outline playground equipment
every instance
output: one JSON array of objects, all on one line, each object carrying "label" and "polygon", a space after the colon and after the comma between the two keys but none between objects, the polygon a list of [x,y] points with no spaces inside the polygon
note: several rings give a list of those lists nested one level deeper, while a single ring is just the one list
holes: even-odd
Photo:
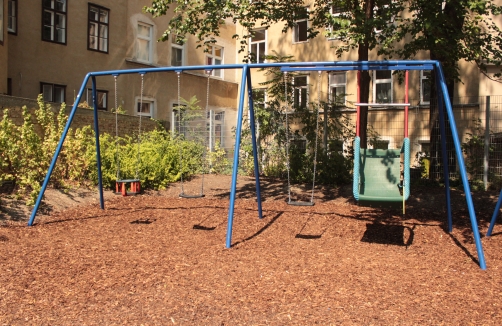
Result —
[{"label": "playground equipment", "polygon": [[[457,160],[462,181],[478,257],[480,267],[484,270],[486,266],[475,213],[459,138],[455,125],[455,121],[441,65],[438,61],[428,60],[399,61],[363,61],[275,63],[239,64],[220,65],[217,69],[238,69],[242,71],[235,135],[235,145],[227,229],[226,247],[230,249],[232,242],[232,232],[236,191],[237,176],[246,89],[248,95],[249,113],[252,145],[254,158],[254,171],[256,178],[256,185],[258,214],[259,218],[263,218],[259,181],[259,170],[258,166],[255,122],[252,93],[251,69],[256,68],[279,67],[283,72],[294,71],[353,71],[376,70],[433,70],[433,75],[438,86],[438,102],[443,162],[447,162],[445,120],[445,109],[449,119]],[[95,72],[88,73],[85,77],[69,116],[64,130],[53,157],[28,223],[29,226],[33,225],[34,220],[63,144],[75,114],[78,105],[90,79],[92,83],[92,88],[94,112],[94,127],[95,131],[98,178],[98,187],[100,198],[100,207],[104,209],[100,154],[96,78],[109,75],[159,73],[159,72],[214,69],[214,66],[184,66],[182,67],[165,67]],[[443,164],[443,169],[445,185],[448,231],[452,232],[452,220],[451,201],[448,174],[448,164]]]},{"label": "playground equipment", "polygon": [[[139,115],[138,140],[138,148],[137,157],[135,179],[122,179],[121,176],[120,167],[119,146],[118,141],[119,137],[118,132],[118,102],[117,81],[118,75],[114,74],[115,106],[115,127],[116,163],[117,167],[116,176],[116,187],[115,193],[124,196],[135,195],[141,193],[141,183],[139,177],[140,156],[141,136],[141,127],[142,115]],[[142,109],[143,102],[144,82],[144,74],[141,74],[141,86],[140,101],[138,111]],[[127,191],[127,187],[128,183],[130,186],[130,191]]]},{"label": "playground equipment", "polygon": [[290,168],[290,148],[289,125],[289,118],[290,108],[288,98],[288,93],[287,72],[284,72],[285,98],[286,106],[285,114],[286,122],[286,156],[287,178],[288,186],[287,184],[288,194],[288,205],[297,206],[313,206],[314,204],[315,178],[316,174],[317,156],[318,134],[319,124],[319,112],[321,103],[320,100],[320,90],[321,71],[318,72],[318,96],[316,108],[316,120],[314,152],[313,167],[313,173],[311,194],[310,201],[291,201],[291,191]]},{"label": "playground equipment", "polygon": [[[181,173],[180,181],[180,185],[181,191],[178,197],[191,199],[196,198],[200,198],[204,197],[204,176],[207,170],[207,158],[208,138],[205,138],[203,142],[204,143],[203,156],[203,162],[204,166],[202,174],[200,192],[199,194],[186,194],[184,190],[184,186],[183,173]],[[183,128],[185,128],[183,115],[181,104],[181,77],[182,71],[176,71],[177,77],[177,86],[178,112],[178,137],[185,133],[184,132]],[[210,82],[210,78],[212,70],[206,70],[207,79],[206,98],[204,118],[205,120],[208,115]],[[180,171],[183,171],[183,152],[180,146]],[[206,128],[206,124],[204,123],[202,128],[205,129]]]},{"label": "playground equipment", "polygon": [[[353,191],[354,197],[357,201],[382,202],[403,202],[403,215],[405,212],[405,201],[409,198],[410,192],[410,141],[408,135],[408,112],[409,102],[408,83],[409,71],[405,70],[405,103],[360,103],[360,71],[357,75],[358,79],[357,102],[355,104],[357,109],[356,122],[356,136],[354,142],[354,158]],[[404,139],[402,149],[371,149],[361,148],[360,139],[360,106],[377,107],[404,107]],[[401,175],[401,162],[403,169],[403,173]],[[401,160],[401,154],[403,154],[403,163]]]}]

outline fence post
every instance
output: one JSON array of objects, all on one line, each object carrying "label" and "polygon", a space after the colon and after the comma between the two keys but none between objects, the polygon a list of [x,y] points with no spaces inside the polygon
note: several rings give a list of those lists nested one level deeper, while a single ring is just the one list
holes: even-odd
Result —
[{"label": "fence post", "polygon": [[488,180],[489,158],[490,136],[490,96],[486,96],[485,111],[485,124],[484,147],[484,167],[483,180],[485,191],[488,190]]}]

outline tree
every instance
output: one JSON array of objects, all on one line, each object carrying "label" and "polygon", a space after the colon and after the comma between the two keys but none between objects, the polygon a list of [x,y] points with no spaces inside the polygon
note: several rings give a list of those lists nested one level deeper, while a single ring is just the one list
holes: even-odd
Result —
[{"label": "tree", "polygon": [[[502,60],[502,32],[492,19],[501,13],[502,7],[486,0],[414,0],[409,2],[408,10],[411,15],[402,21],[396,32],[398,40],[407,37],[406,43],[393,50],[399,57],[407,59],[415,57],[421,51],[428,51],[430,59],[441,61],[444,71],[449,95],[453,97],[454,82],[461,82],[458,62],[462,60],[475,63],[479,68],[481,72],[486,74],[487,65],[501,66]],[[439,173],[436,162],[440,160],[439,135],[439,120],[437,108],[437,103],[431,102],[430,122],[431,128],[431,155],[432,161],[430,174],[431,178]],[[456,162],[453,151],[449,151],[450,170],[455,169]],[[436,94],[434,84],[431,86],[431,99],[436,99]],[[452,142],[448,123],[447,125],[447,138]],[[500,72],[489,78],[496,79],[500,77]],[[431,78],[432,84],[435,78]]]},{"label": "tree", "polygon": [[[267,27],[277,23],[284,23],[283,32],[295,26],[297,20],[306,14],[303,0],[280,1],[274,0],[253,1],[245,0],[236,1],[212,0],[207,1],[153,0],[151,7],[145,7],[144,10],[155,17],[166,15],[168,10],[172,10],[173,15],[169,22],[169,26],[160,39],[165,41],[171,33],[178,35],[195,35],[200,46],[207,46],[216,42],[215,36],[220,35],[220,29],[228,19],[243,26],[247,31],[242,35],[235,34],[234,38],[240,41],[240,51],[248,54],[247,59],[252,59],[248,50],[247,41],[253,34],[253,29],[260,27]],[[395,25],[388,23],[403,10],[403,2],[387,0],[337,0],[333,1],[323,0],[315,0],[314,5],[314,10],[308,13],[311,24],[307,32],[310,39],[319,35],[321,31],[327,28],[325,35],[337,37],[343,45],[335,49],[339,56],[348,51],[358,48],[358,60],[365,61],[369,59],[369,52],[378,47],[378,53],[383,53],[395,40]],[[368,102],[370,90],[370,77],[369,72],[365,70],[362,74],[360,85],[362,102]],[[361,107],[361,141],[362,147],[366,147],[367,107]],[[331,15],[335,9],[340,13],[336,15]]]}]

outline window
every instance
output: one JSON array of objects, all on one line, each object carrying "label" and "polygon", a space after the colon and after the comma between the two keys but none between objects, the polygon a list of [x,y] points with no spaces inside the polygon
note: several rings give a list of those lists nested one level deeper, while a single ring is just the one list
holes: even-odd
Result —
[{"label": "window", "polygon": [[172,36],[171,45],[171,66],[183,66],[184,48],[184,44],[182,39],[177,36],[177,35],[173,34]]},{"label": "window", "polygon": [[261,63],[265,62],[266,48],[266,40],[267,32],[264,28],[260,30],[253,31],[254,35],[251,38],[250,43],[250,47],[251,63]]},{"label": "window", "polygon": [[376,25],[374,29],[375,34],[376,33],[381,33],[387,24],[387,26],[392,25],[394,22],[394,18],[393,14],[390,9],[390,5],[391,1],[389,0],[384,0],[383,2],[388,4],[384,4],[380,6],[375,5],[374,13],[374,17]]},{"label": "window", "polygon": [[304,8],[301,13],[298,14],[299,19],[297,20],[296,20],[293,32],[293,42],[295,43],[306,42],[308,41],[308,9]]},{"label": "window", "polygon": [[65,94],[66,86],[62,85],[58,85],[49,83],[42,83],[44,82],[40,83],[41,87],[41,92],[43,96],[43,100],[46,102],[62,103],[65,102]]},{"label": "window", "polygon": [[378,71],[373,71],[373,98],[375,103],[392,103],[393,96],[392,75],[392,70],[382,70]]},{"label": "window", "polygon": [[[212,45],[208,46],[208,52],[206,55],[206,64],[209,65],[222,65],[223,61],[223,48],[218,46],[217,46]],[[212,76],[221,77],[222,79],[223,75],[223,74],[221,69],[215,69],[213,70],[212,71]]]},{"label": "window", "polygon": [[378,139],[373,145],[373,149],[381,149],[385,150],[389,149],[389,141],[387,140],[382,140]]},{"label": "window", "polygon": [[108,41],[109,19],[109,10],[105,8],[94,5],[89,4],[88,19],[89,20],[88,25],[88,49],[108,53]]},{"label": "window", "polygon": [[294,107],[299,108],[307,108],[308,94],[307,90],[308,84],[307,85],[308,80],[308,76],[301,76],[297,77],[294,77],[293,81],[294,85]]},{"label": "window", "polygon": [[8,21],[7,28],[9,33],[13,34],[17,34],[17,5],[18,1],[16,0],[8,0]]},{"label": "window", "polygon": [[[99,110],[107,110],[108,91],[102,90],[96,90],[97,96],[97,105]],[[93,107],[93,104],[92,89],[87,89],[87,97],[86,101],[91,108]]]},{"label": "window", "polygon": [[153,98],[149,98],[143,96],[142,100],[140,97],[136,97],[136,106],[137,108],[136,115],[149,118],[154,118],[155,101]]},{"label": "window", "polygon": [[42,40],[47,41],[59,43],[66,44],[66,21],[67,9],[66,0],[42,0],[43,8],[42,31]]},{"label": "window", "polygon": [[209,131],[207,135],[208,139],[206,139],[208,142],[210,151],[214,151],[216,145],[218,145],[220,148],[224,146],[223,128],[224,122],[224,111],[218,112],[211,110],[207,116],[208,121],[206,125],[208,131]]},{"label": "window", "polygon": [[3,0],[0,0],[0,45],[3,45],[4,32],[3,29],[4,24],[3,15],[3,8],[4,3]]},{"label": "window", "polygon": [[345,105],[346,101],[346,72],[338,72],[336,73],[331,73],[329,76],[329,80],[330,98],[331,104],[338,105]]},{"label": "window", "polygon": [[12,95],[12,78],[7,78],[7,95],[13,96]]},{"label": "window", "polygon": [[420,104],[430,104],[431,88],[431,84],[430,80],[431,72],[430,70],[423,70],[421,71],[420,72]]},{"label": "window", "polygon": [[328,39],[332,40],[340,38],[336,35],[337,30],[339,30],[341,26],[346,27],[346,25],[350,23],[348,20],[341,17],[342,14],[347,12],[347,11],[344,6],[336,5],[332,5],[330,8],[330,13],[335,23],[335,27],[331,26],[327,28],[326,29],[327,35],[326,35]]},{"label": "window", "polygon": [[151,63],[152,61],[152,52],[153,30],[153,26],[151,25],[140,22],[138,22],[137,27],[136,53],[137,60],[142,62]]}]

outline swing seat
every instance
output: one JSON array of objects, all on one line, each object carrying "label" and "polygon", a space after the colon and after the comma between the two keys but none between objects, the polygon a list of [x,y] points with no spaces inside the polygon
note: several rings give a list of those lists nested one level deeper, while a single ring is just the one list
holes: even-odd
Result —
[{"label": "swing seat", "polygon": [[[357,136],[355,143],[355,155],[354,170],[353,191],[355,199],[359,201],[378,202],[401,202],[408,199],[410,192],[409,186],[410,182],[409,161],[409,139],[405,138],[404,144],[402,149],[390,149],[386,150],[380,149],[360,149],[360,140]],[[406,186],[403,190],[401,178],[401,153],[404,153],[404,176],[403,181]]]},{"label": "swing seat", "polygon": [[[115,194],[120,194],[123,196],[138,195],[141,191],[140,179],[122,179],[120,180],[116,180],[116,189]],[[127,184],[130,184],[130,191],[127,191]]]},{"label": "swing seat", "polygon": [[288,201],[287,204],[293,206],[314,206],[314,202],[295,201]]},{"label": "swing seat", "polygon": [[181,198],[193,199],[196,198],[202,198],[206,196],[203,194],[194,195],[190,195],[182,193],[180,193],[179,196]]}]

